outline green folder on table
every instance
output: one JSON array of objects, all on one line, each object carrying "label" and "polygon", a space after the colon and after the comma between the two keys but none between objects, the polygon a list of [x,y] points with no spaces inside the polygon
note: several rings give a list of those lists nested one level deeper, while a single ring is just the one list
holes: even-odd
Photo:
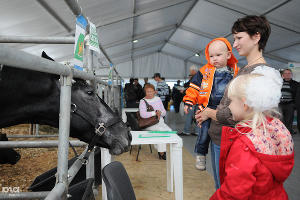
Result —
[{"label": "green folder on table", "polygon": [[148,133],[140,134],[139,133],[139,138],[150,138],[165,137],[170,137],[170,134],[175,134],[178,132],[174,131],[148,131]]},{"label": "green folder on table", "polygon": [[148,133],[152,133],[165,134],[177,134],[177,131],[148,131]]},{"label": "green folder on table", "polygon": [[158,133],[159,134],[155,133],[145,133],[143,134],[139,134],[139,138],[157,138],[166,137],[170,137],[170,134],[166,134]]}]

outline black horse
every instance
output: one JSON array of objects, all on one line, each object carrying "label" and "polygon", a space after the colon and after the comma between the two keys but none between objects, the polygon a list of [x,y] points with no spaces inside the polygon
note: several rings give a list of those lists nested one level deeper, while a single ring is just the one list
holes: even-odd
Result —
[{"label": "black horse", "polygon": [[[6,163],[13,165],[17,163],[20,159],[21,158],[20,154],[11,148],[0,148],[0,164],[8,164]],[[0,141],[8,141],[6,134],[0,134]]]},{"label": "black horse", "polygon": [[[59,121],[60,93],[60,89],[59,76],[51,74],[28,70],[20,69],[9,66],[2,65],[0,68],[0,128],[6,127],[23,123],[33,123],[51,125],[49,126],[58,127]],[[101,147],[109,148],[111,154],[120,154],[123,152],[128,151],[131,140],[131,135],[125,124],[120,119],[117,114],[112,111],[104,101],[95,94],[93,88],[84,80],[77,79],[72,85],[71,99],[74,111],[71,115],[70,130],[70,136],[77,138],[85,142],[94,144]],[[105,126],[105,133],[101,136],[94,137],[96,125],[102,122]],[[43,52],[42,57],[53,60]]]}]

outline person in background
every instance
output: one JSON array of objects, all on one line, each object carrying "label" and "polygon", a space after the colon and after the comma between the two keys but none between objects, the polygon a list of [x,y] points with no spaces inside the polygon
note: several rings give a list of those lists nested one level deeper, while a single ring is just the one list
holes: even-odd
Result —
[{"label": "person in background", "polygon": [[144,94],[142,86],[139,84],[138,79],[139,78],[134,78],[134,84],[136,87],[137,101],[138,103],[144,96]]},{"label": "person in background", "polygon": [[[169,109],[169,106],[168,106],[171,99],[171,92],[172,94],[170,86],[168,84],[168,91],[169,91],[167,96],[166,97],[165,103],[164,106],[165,104],[165,108],[168,112]],[[165,82],[165,77],[160,78]]]},{"label": "person in background", "polygon": [[[195,105],[198,104],[198,108],[201,112],[207,108],[216,109],[220,102],[222,98],[225,91],[226,86],[233,78],[232,74],[236,75],[238,71],[237,60],[234,56],[232,52],[232,48],[230,42],[225,38],[215,38],[206,46],[205,53],[207,64],[202,67],[192,79],[189,87],[183,100],[185,104],[185,113]],[[196,160],[195,167],[200,170],[206,170],[206,155],[208,151],[210,139],[208,132],[211,122],[211,118],[201,124],[201,129],[196,142],[194,151],[196,154]]]},{"label": "person in background", "polygon": [[[156,96],[155,97],[156,90],[155,92],[155,88],[152,84],[148,83],[149,84],[146,84],[144,88],[146,95],[143,99],[140,100],[139,109],[141,118],[149,118],[153,116],[157,116],[160,122],[156,124],[151,126],[144,129],[142,130],[155,131],[172,131],[170,127],[168,127],[167,123],[166,125],[163,118],[166,114],[166,111],[160,98]],[[157,148],[159,159],[167,160],[166,159],[166,144],[159,144],[155,145],[156,150]],[[153,107],[154,111],[150,112],[147,112],[147,109],[145,101],[147,101],[147,103]]]},{"label": "person in background", "polygon": [[134,84],[134,78],[130,78],[129,83],[126,83],[125,86],[124,90],[126,105],[127,108],[137,108],[138,106],[137,101],[136,103],[137,99],[137,95],[136,88]]},{"label": "person in background", "polygon": [[[194,135],[198,135],[200,131],[200,128],[196,125],[195,131],[193,134],[191,130],[193,122],[193,118],[195,114],[197,105],[194,105],[192,109],[189,109],[187,114],[186,115],[185,123],[184,127],[183,132],[182,132],[177,135],[182,136],[188,136],[192,134]],[[189,77],[189,81],[184,84],[184,88],[188,89],[188,88],[190,84],[191,79],[197,74],[198,70],[198,69],[195,65],[191,65],[189,69],[190,72]],[[180,91],[183,95],[184,96],[185,96],[186,90],[182,91]]]},{"label": "person in background", "polygon": [[258,70],[252,71],[251,74],[240,75],[231,82],[228,88],[228,97],[231,101],[229,107],[231,111],[233,119],[238,122],[234,128],[230,127],[223,127],[222,136],[220,162],[220,174],[221,186],[213,195],[209,200],[248,199],[281,200],[288,200],[288,196],[284,188],[284,182],[291,173],[294,165],[294,145],[293,140],[288,130],[276,116],[278,116],[276,109],[280,100],[282,83],[282,80],[278,71],[269,67],[263,66]]},{"label": "person in background", "polygon": [[144,83],[143,90],[145,86],[147,83],[148,85],[148,77],[145,77],[144,79]]},{"label": "person in background", "polygon": [[165,108],[167,111],[167,105],[168,107],[167,101],[167,97],[169,94],[169,87],[166,83],[166,82],[162,80],[160,73],[155,73],[153,77],[156,82],[157,82],[157,86],[156,89],[158,97],[160,97],[161,101],[162,101]]},{"label": "person in background", "polygon": [[146,94],[145,95],[145,91],[144,88],[147,83],[148,85],[148,77],[145,77],[144,80],[143,93],[143,98],[144,98]]},{"label": "person in background", "polygon": [[297,126],[298,132],[300,135],[300,84],[298,84],[297,89],[295,103],[297,114]]},{"label": "person in background", "polygon": [[180,85],[181,87],[180,82],[180,80],[178,80],[176,85],[175,83],[174,86],[172,90],[172,98],[174,103],[175,113],[178,113],[179,111],[180,104],[183,98],[183,93],[181,92]]},{"label": "person in background", "polygon": [[295,107],[295,101],[297,90],[297,88],[299,84],[298,82],[293,80],[292,77],[293,75],[291,70],[290,69],[286,69],[282,71],[283,85],[281,90],[282,94],[280,101],[279,107],[281,111],[282,115],[282,118],[283,122],[290,132],[291,134],[295,133],[293,129],[293,123]]}]

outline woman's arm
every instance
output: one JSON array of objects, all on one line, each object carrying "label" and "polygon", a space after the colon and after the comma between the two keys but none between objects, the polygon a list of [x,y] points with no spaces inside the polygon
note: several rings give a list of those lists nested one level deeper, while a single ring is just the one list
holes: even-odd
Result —
[{"label": "woman's arm", "polygon": [[158,102],[159,104],[159,110],[161,111],[161,115],[163,118],[166,114],[166,111],[162,102],[160,98],[158,96],[159,100]]},{"label": "woman's arm", "polygon": [[147,112],[147,108],[144,100],[140,100],[139,107],[140,116],[143,118],[149,118],[156,115],[155,111],[149,112]]},{"label": "woman's arm", "polygon": [[230,111],[229,107],[228,107],[230,103],[230,98],[229,100],[227,93],[228,95],[227,87],[224,93],[224,95],[219,104],[216,110],[210,108],[206,108],[203,112],[197,111],[195,117],[199,125],[201,125],[201,123],[209,118],[214,119],[212,120],[218,121],[223,124],[229,126],[233,126],[236,122],[233,120],[231,111]]},{"label": "woman's arm", "polygon": [[200,110],[197,110],[195,117],[198,123],[199,124],[200,124],[204,121],[210,118],[216,121],[217,121],[216,114],[217,112],[218,111],[207,107],[206,109],[201,112]]}]

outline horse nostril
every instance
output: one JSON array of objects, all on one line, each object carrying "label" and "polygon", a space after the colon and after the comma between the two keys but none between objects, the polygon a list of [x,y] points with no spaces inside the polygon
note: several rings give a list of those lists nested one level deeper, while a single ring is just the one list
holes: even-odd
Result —
[{"label": "horse nostril", "polygon": [[16,154],[16,162],[18,162],[20,160],[21,156],[19,153],[17,156]]}]

